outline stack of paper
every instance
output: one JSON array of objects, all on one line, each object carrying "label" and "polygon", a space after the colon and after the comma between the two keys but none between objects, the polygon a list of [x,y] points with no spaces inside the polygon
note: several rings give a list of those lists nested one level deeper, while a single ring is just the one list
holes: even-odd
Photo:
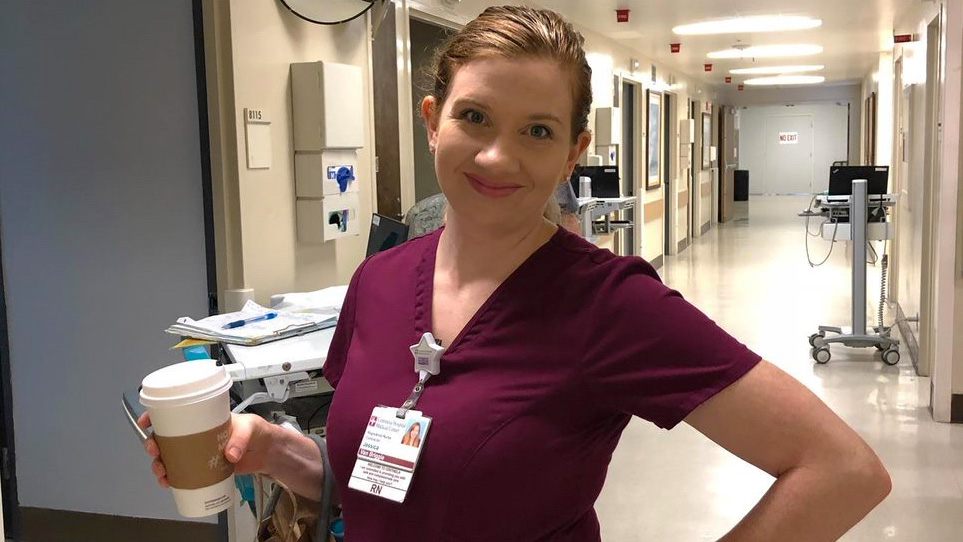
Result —
[{"label": "stack of paper", "polygon": [[[241,311],[212,316],[196,321],[188,317],[179,318],[176,323],[167,329],[167,333],[198,339],[203,339],[225,343],[251,346],[334,326],[338,317],[307,313],[300,313],[269,309],[261,306],[249,300]],[[241,320],[245,320],[276,312],[277,316],[270,319],[253,322],[231,329],[225,329],[224,325]]]}]

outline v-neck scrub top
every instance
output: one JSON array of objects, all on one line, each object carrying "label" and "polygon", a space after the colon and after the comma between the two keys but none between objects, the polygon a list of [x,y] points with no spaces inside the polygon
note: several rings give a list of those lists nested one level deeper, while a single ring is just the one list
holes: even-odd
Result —
[{"label": "v-neck scrub top", "polygon": [[[761,359],[659,280],[656,271],[640,257],[618,257],[561,228],[496,289],[443,354],[440,375],[431,378],[416,408],[433,419],[406,501],[402,505],[347,488],[367,422],[375,405],[400,407],[417,381],[410,348],[431,328],[433,275],[440,230],[368,258],[353,276],[323,373],[336,390],[329,414],[327,438],[334,474],[342,499],[347,542],[596,542],[601,540],[594,504],[602,488],[610,459],[622,432],[633,414],[668,429],[682,421],[692,410],[748,372]],[[638,506],[646,506],[646,497],[640,494]]]}]

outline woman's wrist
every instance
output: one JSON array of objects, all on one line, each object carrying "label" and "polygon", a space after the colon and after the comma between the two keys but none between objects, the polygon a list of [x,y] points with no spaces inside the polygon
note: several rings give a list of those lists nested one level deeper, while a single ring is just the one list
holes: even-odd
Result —
[{"label": "woman's wrist", "polygon": [[287,456],[286,450],[290,447],[290,440],[294,433],[278,425],[273,424],[262,418],[259,429],[261,438],[266,442],[265,451],[266,449],[262,473],[276,479],[283,474],[286,469],[284,467],[284,461]]},{"label": "woman's wrist", "polygon": [[324,473],[320,450],[314,441],[298,432],[265,422],[258,428],[262,430],[261,436],[264,440],[265,458],[260,472],[282,483],[297,494],[313,500],[320,500]]}]

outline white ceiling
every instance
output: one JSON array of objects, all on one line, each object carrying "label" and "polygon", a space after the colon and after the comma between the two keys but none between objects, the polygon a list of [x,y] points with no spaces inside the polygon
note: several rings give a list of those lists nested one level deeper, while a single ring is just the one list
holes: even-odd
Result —
[{"label": "white ceiling", "polygon": [[[800,64],[821,64],[827,67],[817,74],[825,76],[828,84],[861,80],[873,71],[878,62],[878,53],[891,47],[894,19],[919,0],[729,0],[544,0],[544,4],[562,12],[572,20],[630,46],[658,63],[677,69],[688,75],[700,77],[712,84],[723,84],[729,69],[754,66]],[[670,31],[673,26],[709,19],[772,14],[812,16],[823,20],[823,26],[810,30],[787,32],[701,36],[677,36]],[[791,59],[727,60],[708,60],[705,55],[712,51],[731,48],[736,43],[755,45],[813,43],[824,47],[823,54]],[[615,8],[631,9],[629,23],[616,23]],[[682,43],[681,54],[671,54],[670,43]],[[707,74],[702,66],[708,62],[713,64],[713,71]],[[733,84],[739,83],[748,76],[733,76]]]},{"label": "white ceiling", "polygon": [[[920,4],[920,0],[658,0],[538,0],[538,4],[557,10],[578,24],[610,37],[638,51],[640,55],[685,74],[701,78],[710,84],[724,85],[729,68],[797,64],[821,64],[827,67],[816,74],[826,76],[826,84],[857,82],[875,70],[879,52],[891,49],[894,21],[908,10]],[[822,19],[824,24],[816,29],[790,32],[699,36],[677,36],[670,31],[673,26],[709,19],[774,14],[811,16]],[[730,48],[737,43],[753,45],[812,43],[825,47],[823,53],[815,56],[785,59],[733,60],[710,60],[705,57],[708,52]],[[616,8],[631,9],[629,23],[616,23]],[[670,43],[682,43],[681,54],[671,54]],[[501,3],[481,0],[466,0],[465,4],[496,4]],[[713,63],[713,72],[705,73],[703,65],[708,62]],[[751,76],[733,76],[734,85]]]}]

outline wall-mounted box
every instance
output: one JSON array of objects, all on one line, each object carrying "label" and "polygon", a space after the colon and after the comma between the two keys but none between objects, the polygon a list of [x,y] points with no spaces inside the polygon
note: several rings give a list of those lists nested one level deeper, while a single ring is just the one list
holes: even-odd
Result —
[{"label": "wall-mounted box", "polygon": [[692,144],[695,138],[695,123],[694,119],[680,119],[679,135],[681,144],[685,145]]},{"label": "wall-mounted box", "polygon": [[357,177],[358,171],[358,162],[357,153],[352,150],[329,150],[315,153],[301,152],[295,153],[296,196],[300,198],[319,198],[330,195],[338,195],[344,193],[357,193],[359,189]]},{"label": "wall-mounted box", "polygon": [[601,157],[602,166],[618,165],[617,161],[618,159],[618,145],[609,145],[605,146],[596,146],[596,154]]},{"label": "wall-mounted box", "polygon": [[324,149],[364,148],[364,99],[362,69],[357,66],[318,61],[291,64],[292,89],[292,101],[295,151],[320,151]]},{"label": "wall-mounted box", "polygon": [[321,199],[296,199],[296,209],[298,240],[305,243],[321,243],[344,237],[359,235],[359,199],[357,193],[347,193],[340,195],[327,196]]},{"label": "wall-mounted box", "polygon": [[710,146],[709,151],[710,149],[710,162],[716,162],[717,160],[717,147],[715,146]]},{"label": "wall-mounted box", "polygon": [[619,107],[600,107],[595,109],[595,125],[596,129],[594,135],[595,144],[598,146],[620,145],[622,134],[622,117]]}]

